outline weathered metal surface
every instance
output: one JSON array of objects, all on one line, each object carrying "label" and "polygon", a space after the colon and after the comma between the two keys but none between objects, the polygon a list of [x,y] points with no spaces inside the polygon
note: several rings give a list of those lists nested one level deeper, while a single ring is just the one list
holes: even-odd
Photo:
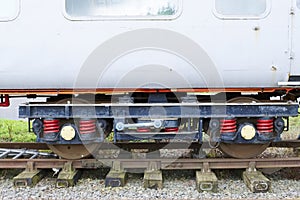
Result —
[{"label": "weathered metal surface", "polygon": [[[94,89],[96,88],[76,89],[77,90],[71,89],[58,89],[50,88],[48,89],[0,89],[1,94],[24,95],[47,95],[80,94],[91,94],[89,93],[98,94],[104,94],[127,93],[134,92],[149,93],[153,93],[157,92],[162,93],[172,92],[174,90],[168,89],[156,89],[128,88],[124,89],[112,88]],[[292,88],[277,87],[267,88],[241,88],[237,87],[235,88],[208,88],[210,89],[204,88],[186,88],[176,89],[177,92],[194,92],[199,93],[220,92],[265,92],[269,93],[278,90],[285,90],[289,91]]]},{"label": "weathered metal surface", "polygon": [[0,142],[0,148],[4,148],[17,149],[30,149],[41,150],[45,150],[49,149],[47,145],[48,144],[42,143],[37,143],[31,142],[33,143],[19,142]]},{"label": "weathered metal surface", "polygon": [[53,118],[109,118],[113,117],[122,118],[132,118],[149,117],[152,110],[157,110],[154,116],[162,118],[166,117],[183,118],[222,117],[230,116],[241,117],[275,117],[279,116],[283,117],[294,116],[298,116],[298,103],[247,103],[243,104],[223,103],[183,104],[176,103],[156,104],[151,105],[147,104],[100,104],[78,105],[67,104],[63,105],[50,104],[22,105],[19,108],[19,117],[24,118],[49,118],[50,116]]},{"label": "weathered metal surface", "polygon": [[[203,163],[209,163],[209,169],[247,169],[250,162],[256,162],[256,168],[263,168],[286,167],[291,168],[300,166],[300,157],[295,157],[293,158],[276,158],[254,159],[227,159],[222,158],[218,159],[156,159],[100,159],[102,160],[90,159],[74,160],[72,161],[74,169],[92,169],[100,167],[112,167],[112,163],[115,161],[121,162],[123,169],[131,169],[138,168],[147,169],[149,162],[160,162],[160,169],[199,169],[199,170],[203,168]],[[36,159],[32,160],[28,159],[18,159],[14,160],[10,159],[0,159],[0,168],[5,169],[11,168],[12,169],[25,169],[27,166],[27,162],[34,162],[36,169],[63,168],[65,163],[70,161],[63,159]]]},{"label": "weathered metal surface", "polygon": [[252,191],[257,192],[265,192],[270,186],[269,182],[259,173],[253,173],[255,168],[267,168],[300,167],[300,157],[291,158],[253,159],[226,159],[222,158],[218,159],[105,159],[97,160],[93,159],[75,160],[73,161],[61,159],[37,159],[33,160],[27,159],[4,159],[0,160],[0,168],[26,168],[26,170],[14,179],[17,186],[27,186],[36,184],[40,178],[39,173],[41,169],[56,168],[61,168],[63,169],[58,178],[57,187],[65,187],[74,185],[79,176],[78,169],[112,168],[105,179],[105,185],[112,187],[120,187],[125,185],[126,181],[126,169],[146,169],[144,175],[145,183],[144,187],[157,188],[162,188],[162,175],[160,170],[179,170],[194,169],[199,170],[196,175],[197,190],[201,192],[206,191],[210,191],[215,192],[217,189],[217,177],[209,170],[214,169],[248,169],[248,171],[244,173],[244,179]]},{"label": "weathered metal surface", "polygon": [[49,149],[51,149],[54,153],[63,158],[72,160],[79,159],[86,157],[87,157],[97,148],[97,144],[91,144],[87,145],[79,144],[73,144],[67,145],[69,144],[63,145],[64,144],[60,144],[56,145],[48,145]]},{"label": "weathered metal surface", "polygon": [[[161,142],[157,143],[147,142],[139,142],[129,143],[125,142],[111,143],[103,143],[99,144],[99,148],[102,149],[118,149],[122,148],[131,149],[163,149],[161,148],[168,149],[184,149],[188,148],[191,149],[200,148],[202,145],[202,148],[210,148],[208,142],[202,142],[204,143],[200,144],[197,142],[189,142],[191,143],[183,142],[174,142],[170,141],[172,142]],[[45,150],[49,149],[48,145],[44,143],[5,143],[1,142],[3,143],[0,143],[0,148],[21,149],[26,149]],[[285,140],[287,141],[270,142],[272,143],[268,146],[271,147],[278,147],[295,148],[300,147],[300,140]]]},{"label": "weathered metal surface", "polygon": [[269,147],[274,147],[289,148],[296,148],[298,147],[299,149],[300,145],[300,140],[286,140],[284,141],[272,142]]},{"label": "weathered metal surface", "polygon": [[37,184],[41,179],[43,176],[43,175],[42,171],[37,169],[34,162],[27,162],[26,165],[26,169],[21,173],[15,177],[13,178],[14,186],[17,187],[24,187],[33,186]]},{"label": "weathered metal surface", "polygon": [[162,172],[160,169],[160,163],[156,162],[149,162],[148,165],[147,169],[144,172],[144,188],[161,189],[163,186],[163,181]]},{"label": "weathered metal surface", "polygon": [[260,172],[255,170],[254,171],[250,171],[248,170],[243,172],[243,179],[248,188],[253,192],[266,192],[270,189],[271,185],[271,181],[267,178]]},{"label": "weathered metal surface", "polygon": [[171,139],[175,138],[178,140],[183,140],[188,141],[197,140],[201,143],[202,137],[201,139],[202,135],[197,131],[193,131],[195,132],[154,132],[144,133],[130,132],[124,133],[120,132],[116,132],[115,137],[116,141],[137,141],[142,139],[151,140],[156,140]]},{"label": "weathered metal surface", "polygon": [[215,174],[211,171],[210,167],[210,163],[206,162],[205,161],[202,165],[202,167],[201,171],[197,171],[196,174],[196,187],[199,192],[217,192],[218,188],[218,180]]},{"label": "weathered metal surface", "polygon": [[266,150],[269,145],[269,143],[265,144],[234,144],[224,143],[220,143],[220,144],[219,148],[226,154],[232,157],[237,158],[250,158],[255,157],[260,154],[265,150]]},{"label": "weathered metal surface", "polygon": [[300,148],[299,147],[294,149],[297,156],[300,157]]},{"label": "weathered metal surface", "polygon": [[121,187],[125,186],[126,182],[127,174],[122,165],[123,163],[119,161],[114,161],[112,165],[112,167],[110,171],[106,176],[105,181],[105,186],[108,187]]},{"label": "weathered metal surface", "polygon": [[69,162],[65,163],[63,168],[61,172],[60,172],[56,181],[56,187],[60,188],[74,186],[78,180],[81,174],[79,170],[74,169],[72,162]]},{"label": "weathered metal surface", "polygon": [[196,174],[196,187],[199,192],[217,192],[218,188],[218,180],[216,176],[213,172],[209,172],[197,171]]},{"label": "weathered metal surface", "polygon": [[163,182],[162,171],[158,170],[146,170],[144,173],[144,188],[159,189],[163,188]]}]

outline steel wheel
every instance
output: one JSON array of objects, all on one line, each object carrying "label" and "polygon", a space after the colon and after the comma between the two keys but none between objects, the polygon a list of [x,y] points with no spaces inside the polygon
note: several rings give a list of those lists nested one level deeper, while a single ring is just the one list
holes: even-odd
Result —
[{"label": "steel wheel", "polygon": [[243,158],[241,159],[251,158],[255,157],[262,153],[268,147],[270,143],[264,144],[236,144],[224,143],[220,143],[219,147],[221,151],[227,155],[228,155],[235,158]]},{"label": "steel wheel", "polygon": [[48,147],[56,154],[61,157],[65,159],[71,159],[71,160],[84,158],[90,156],[92,152],[96,150],[98,146],[98,144],[89,144],[85,145],[81,144],[73,144],[67,145],[63,144],[53,145],[48,144]]},{"label": "steel wheel", "polygon": [[[262,144],[242,144],[224,143],[220,143],[219,148],[222,152],[231,157],[238,158],[252,158],[257,156],[263,152],[268,147],[270,143]],[[230,103],[247,103],[258,102],[260,101],[256,99],[251,97],[237,97],[232,99],[231,99],[227,102]],[[242,118],[238,120],[238,123],[241,123],[245,121],[249,122],[249,120],[250,119]],[[252,121],[251,118],[250,121]]]},{"label": "steel wheel", "polygon": [[[50,149],[56,154],[60,157],[66,159],[71,159],[71,160],[84,158],[90,156],[97,146],[98,145],[92,144],[87,145],[79,144],[48,144],[49,149]],[[69,102],[73,104],[86,104],[90,103],[87,100],[78,98],[65,98],[67,99],[62,99],[56,102],[56,104],[65,104]],[[61,125],[65,124],[66,123],[74,123],[72,119],[61,119],[60,121]]]}]

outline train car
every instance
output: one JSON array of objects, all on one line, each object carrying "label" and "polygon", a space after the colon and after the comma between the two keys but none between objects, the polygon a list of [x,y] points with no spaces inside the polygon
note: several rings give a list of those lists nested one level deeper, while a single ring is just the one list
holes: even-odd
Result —
[{"label": "train car", "polygon": [[86,144],[100,144],[113,131],[114,142],[146,139],[157,141],[174,139],[196,141],[202,144],[202,134],[208,134],[221,150],[234,157],[246,158],[258,155],[273,141],[279,140],[283,131],[288,128],[287,123],[289,117],[298,116],[298,105],[296,100],[299,96],[300,76],[300,16],[300,0],[214,0],[210,1],[186,0],[49,0],[42,1],[33,0],[0,0],[0,82],[1,106],[9,106],[9,99],[21,96],[36,97],[47,97],[47,102],[21,105],[19,109],[20,117],[27,118],[33,121],[33,128],[39,142],[46,142],[54,152],[65,158],[76,159],[89,155],[91,150],[86,150]]}]

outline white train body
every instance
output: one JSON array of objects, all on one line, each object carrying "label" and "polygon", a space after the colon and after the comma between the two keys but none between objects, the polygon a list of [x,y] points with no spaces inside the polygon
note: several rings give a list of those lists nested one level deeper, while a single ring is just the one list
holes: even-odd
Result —
[{"label": "white train body", "polygon": [[[199,0],[166,0],[162,1],[114,0],[92,0],[88,1],[64,0],[0,0],[0,89],[1,93],[12,91],[23,91],[35,89],[61,89],[84,88],[104,89],[111,88],[170,88],[174,89],[193,88],[278,88],[290,85],[298,85],[297,78],[300,72],[300,0],[213,0],[209,1]],[[291,77],[296,77],[296,82],[291,83]],[[92,62],[93,56],[98,58]],[[86,72],[86,68],[93,71]],[[95,61],[99,67],[99,71],[96,66]]]}]

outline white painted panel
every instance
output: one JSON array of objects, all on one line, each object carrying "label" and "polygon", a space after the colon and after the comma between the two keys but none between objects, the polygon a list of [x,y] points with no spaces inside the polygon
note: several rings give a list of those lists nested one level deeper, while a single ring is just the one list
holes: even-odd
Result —
[{"label": "white painted panel", "polygon": [[294,58],[291,60],[292,64],[292,75],[300,75],[300,0],[297,0],[296,3],[295,9],[294,10],[295,14],[291,16],[292,24],[291,23],[292,31],[292,36],[293,40],[292,47],[292,55],[290,55]]},{"label": "white painted panel", "polygon": [[[214,81],[219,75],[223,82],[223,86],[228,88],[253,87],[278,87],[277,82],[286,82],[290,71],[290,62],[288,53],[290,41],[288,37],[290,1],[282,0],[272,1],[272,9],[266,18],[256,20],[223,20],[215,16],[213,12],[214,1],[187,0],[183,2],[183,13],[175,20],[121,20],[73,21],[66,19],[63,14],[64,10],[63,0],[24,0],[21,5],[22,11],[18,20],[6,23],[0,23],[0,89],[73,88],[85,62],[93,51],[107,42],[115,40],[115,36],[136,30],[151,29],[163,30],[180,34],[200,48],[215,65],[216,73],[211,76],[212,68],[205,65],[206,61],[200,60],[199,52],[182,40],[174,40],[168,43],[170,47],[180,45],[176,52],[167,49],[174,54],[162,56],[161,49],[156,52],[144,52],[140,54],[129,54],[121,59],[128,68],[140,64],[144,60],[141,56],[146,56],[144,65],[148,66],[152,64],[165,66],[190,79],[191,86],[199,88],[207,87],[207,81]],[[171,77],[171,71],[158,71],[156,75],[153,69],[140,68],[134,73],[136,81],[124,83],[123,87],[137,83],[157,75],[154,80],[159,81]],[[112,62],[127,52],[118,52],[128,43],[128,47],[146,39],[140,34],[128,41],[124,40],[107,49],[107,52],[117,54],[111,61]],[[106,74],[104,83],[100,81],[96,87],[114,87],[122,77],[122,64],[116,62],[113,66],[121,70],[116,73],[112,72]],[[198,58],[200,71],[205,77],[200,78],[193,73],[193,63],[185,57],[179,54],[182,49],[187,49],[186,53],[190,53],[190,57]],[[166,34],[152,39],[154,43],[145,46],[149,47],[157,46],[154,41],[169,41],[170,35]],[[166,83],[170,87],[177,88],[181,86],[173,79]],[[99,67],[103,67],[103,63],[99,61]],[[150,74],[147,78],[141,74]],[[106,58],[104,54],[98,58]]]},{"label": "white painted panel", "polygon": [[16,18],[19,12],[20,4],[19,6],[20,1],[19,3],[20,0],[0,0],[0,21],[7,21],[12,20]]}]

